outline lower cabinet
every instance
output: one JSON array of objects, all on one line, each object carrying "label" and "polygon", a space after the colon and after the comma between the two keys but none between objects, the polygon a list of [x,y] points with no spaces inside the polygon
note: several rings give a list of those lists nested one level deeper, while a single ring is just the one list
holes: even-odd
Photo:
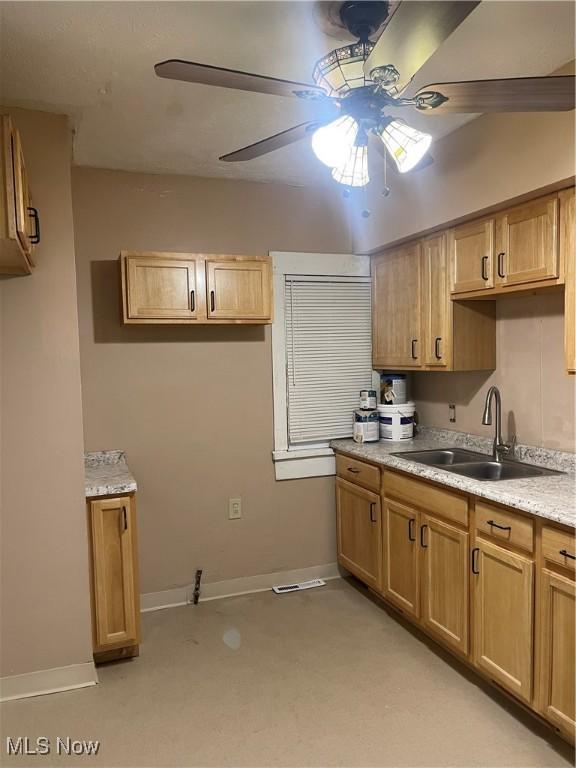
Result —
[{"label": "lower cabinet", "polygon": [[139,633],[139,599],[135,508],[133,496],[88,500],[88,509],[91,564],[91,590],[93,645],[94,659],[104,661],[138,654]]},{"label": "lower cabinet", "polygon": [[421,568],[422,578],[421,621],[423,625],[445,643],[464,655],[468,653],[469,600],[468,563],[469,534],[433,517],[423,514],[421,519],[420,534],[420,543],[422,551],[422,561]]},{"label": "lower cabinet", "polygon": [[576,599],[576,586],[574,581],[566,577],[543,568],[541,573],[540,640],[540,684],[539,711],[553,724],[573,739],[576,725],[575,693]]},{"label": "lower cabinet", "polygon": [[534,576],[534,564],[530,559],[478,538],[472,554],[472,563],[474,583],[473,589],[474,645],[473,659],[476,666],[497,682],[523,700],[529,703],[532,697]]},{"label": "lower cabinet", "polygon": [[337,537],[338,559],[343,566],[369,586],[377,590],[381,588],[382,541],[381,508],[379,495],[353,483],[337,478],[336,485]]},{"label": "lower cabinet", "polygon": [[420,612],[419,597],[420,592],[419,563],[417,540],[419,513],[409,507],[395,501],[384,499],[384,526],[383,533],[384,547],[383,570],[383,594],[406,613],[417,618]]}]

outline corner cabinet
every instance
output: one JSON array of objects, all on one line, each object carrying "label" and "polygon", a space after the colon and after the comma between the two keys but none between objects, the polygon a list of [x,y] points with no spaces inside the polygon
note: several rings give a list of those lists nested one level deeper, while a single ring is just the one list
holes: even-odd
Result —
[{"label": "corner cabinet", "polygon": [[90,499],[87,503],[90,550],[90,572],[93,642],[94,657],[96,661],[106,661],[139,655],[140,623],[136,520],[134,495]]},{"label": "corner cabinet", "polygon": [[184,253],[154,252],[123,252],[120,257],[123,322],[127,324],[264,324],[272,322],[272,267],[270,256],[258,257]]},{"label": "corner cabinet", "polygon": [[446,232],[381,253],[373,259],[372,268],[373,367],[377,369],[408,370],[493,370],[496,364],[495,307],[493,302],[455,302],[450,299],[448,254]]},{"label": "corner cabinet", "polygon": [[35,265],[34,248],[40,239],[38,211],[32,206],[31,195],[20,136],[9,116],[1,116],[0,178],[0,275],[23,275],[30,274]]}]

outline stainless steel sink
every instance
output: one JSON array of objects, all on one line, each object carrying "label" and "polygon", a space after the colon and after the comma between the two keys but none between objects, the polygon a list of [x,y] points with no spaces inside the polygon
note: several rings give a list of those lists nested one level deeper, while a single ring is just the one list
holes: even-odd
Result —
[{"label": "stainless steel sink", "polygon": [[490,459],[486,454],[475,452],[460,448],[448,448],[446,449],[436,449],[393,453],[393,455],[430,466],[443,466],[463,463],[466,462],[475,462]]},{"label": "stainless steel sink", "polygon": [[492,481],[517,479],[550,475],[557,475],[562,473],[546,468],[515,461],[497,461],[484,454],[460,448],[447,448],[393,453],[392,455],[412,461],[439,468],[454,473],[479,480]]},{"label": "stainless steel sink", "polygon": [[449,471],[468,477],[479,480],[486,480],[491,481],[515,479],[534,477],[558,474],[562,473],[545,468],[512,461],[482,461],[455,465],[450,467]]}]

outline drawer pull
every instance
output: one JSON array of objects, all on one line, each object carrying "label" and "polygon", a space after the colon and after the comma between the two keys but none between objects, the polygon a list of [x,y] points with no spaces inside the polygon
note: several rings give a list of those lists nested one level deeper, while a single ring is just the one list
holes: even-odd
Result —
[{"label": "drawer pull", "polygon": [[357,469],[352,467],[347,467],[347,471],[354,474],[359,474],[360,472],[361,471]]},{"label": "drawer pull", "polygon": [[483,280],[488,281],[488,275],[485,268],[489,258],[490,257],[486,255],[482,257],[481,264],[481,270],[482,278]]},{"label": "drawer pull", "polygon": [[421,526],[420,531],[420,544],[422,548],[427,548],[428,546],[424,541],[424,530],[428,528],[428,525],[425,524]]},{"label": "drawer pull", "polygon": [[438,360],[442,359],[442,354],[441,356],[440,349],[441,337],[436,337],[435,342],[435,356]]},{"label": "drawer pull", "polygon": [[492,520],[488,520],[487,523],[489,526],[497,528],[501,530],[510,531],[511,531],[511,526],[504,526],[499,524]]},{"label": "drawer pull", "polygon": [[195,311],[195,292],[193,289],[190,293],[190,300],[191,306],[190,311],[193,312]]},{"label": "drawer pull", "polygon": [[417,357],[416,350],[416,345],[418,340],[416,339],[412,339],[411,342],[411,355],[412,359],[416,360],[418,356]]},{"label": "drawer pull", "polygon": [[505,278],[505,274],[503,270],[503,258],[506,254],[503,252],[498,253],[497,268],[498,276],[501,278]]},{"label": "drawer pull", "polygon": [[127,516],[126,507],[124,506],[122,507],[123,519],[123,531],[126,531],[128,527]]},{"label": "drawer pull", "polygon": [[378,522],[377,521],[377,517],[375,517],[374,518],[373,513],[375,506],[375,502],[371,502],[370,505],[370,519],[372,523]]},{"label": "drawer pull", "polygon": [[569,558],[573,560],[576,560],[576,556],[568,552],[567,550],[563,549],[559,551],[559,554],[565,557]]},{"label": "drawer pull", "polygon": [[416,540],[415,536],[413,534],[413,526],[415,522],[415,518],[410,518],[408,521],[408,537],[410,541],[415,542]]},{"label": "drawer pull", "polygon": [[479,552],[479,548],[475,548],[472,550],[471,557],[471,565],[472,573],[476,575],[479,575],[479,571],[477,567],[477,556]]},{"label": "drawer pull", "polygon": [[212,289],[210,292],[210,296],[211,312],[214,312],[215,310],[215,293]]},{"label": "drawer pull", "polygon": [[33,220],[34,224],[34,233],[29,238],[31,244],[36,245],[40,243],[40,224],[38,210],[34,207],[29,206],[27,209],[29,217]]}]

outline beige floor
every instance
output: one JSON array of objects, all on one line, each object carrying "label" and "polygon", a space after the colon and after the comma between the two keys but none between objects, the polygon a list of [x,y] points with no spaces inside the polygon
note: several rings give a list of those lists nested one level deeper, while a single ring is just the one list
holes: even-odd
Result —
[{"label": "beige floor", "polygon": [[[355,587],[341,580],[316,590],[280,596],[267,592],[144,615],[142,653],[139,659],[101,667],[99,687],[7,703],[2,707],[2,765],[33,765],[78,764],[114,766],[474,766],[552,767],[573,765],[573,752],[550,732],[495,694],[407,629]],[[5,736],[57,736],[101,740],[101,750],[97,758],[5,758]]]}]

